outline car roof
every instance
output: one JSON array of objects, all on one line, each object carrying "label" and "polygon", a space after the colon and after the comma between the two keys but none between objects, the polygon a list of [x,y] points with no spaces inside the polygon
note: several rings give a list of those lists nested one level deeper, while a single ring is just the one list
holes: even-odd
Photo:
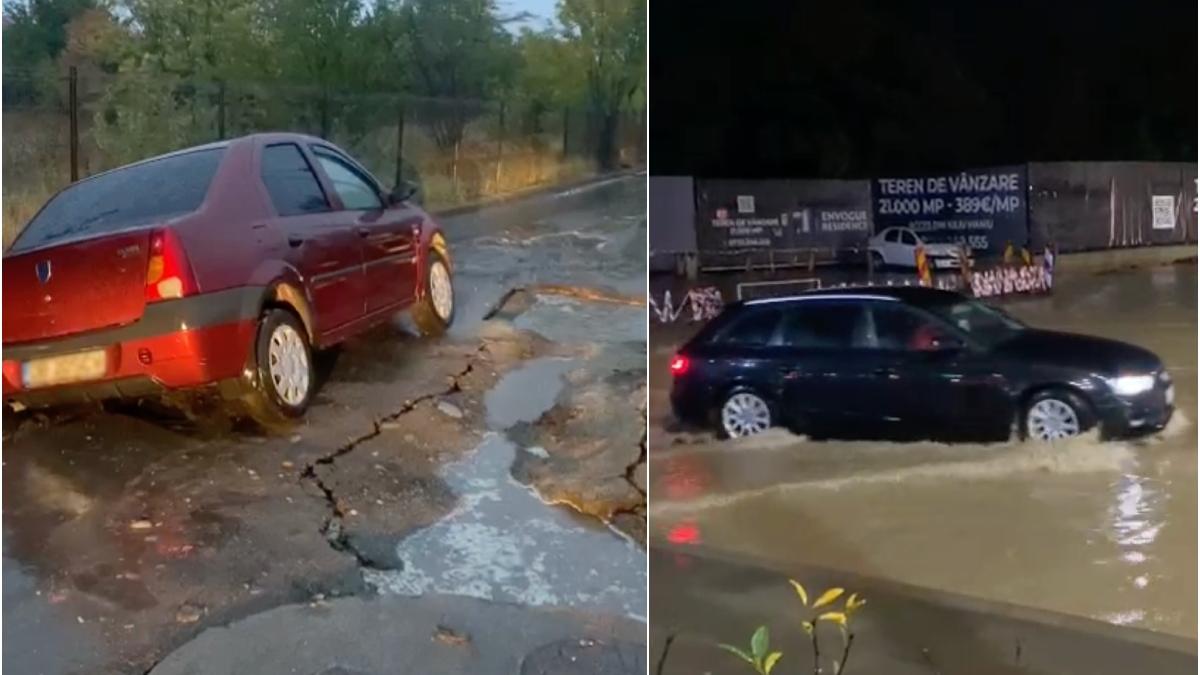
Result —
[{"label": "car roof", "polygon": [[821,299],[834,300],[897,301],[917,306],[926,306],[941,305],[962,300],[966,297],[957,292],[920,286],[847,286],[808,291],[794,295],[747,300],[740,303],[748,306],[783,303],[797,303]]},{"label": "car roof", "polygon": [[117,171],[164,159],[199,151],[223,148],[246,143],[272,143],[289,142],[306,143],[317,142],[336,147],[333,143],[322,138],[306,134],[291,132],[262,132],[234,138],[197,145],[146,158],[117,167],[84,178],[77,182],[84,182]]}]

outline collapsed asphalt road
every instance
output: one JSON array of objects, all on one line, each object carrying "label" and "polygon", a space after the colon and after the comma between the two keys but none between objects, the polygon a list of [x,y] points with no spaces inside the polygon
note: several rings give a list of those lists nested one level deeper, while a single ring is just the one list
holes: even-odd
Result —
[{"label": "collapsed asphalt road", "polygon": [[[216,415],[190,420],[135,406],[23,415],[4,447],[4,666],[20,673],[269,672],[373,672],[381,662],[367,640],[351,654],[311,643],[363,622],[363,611],[388,613],[390,634],[418,635],[431,654],[479,672],[502,672],[510,661],[531,672],[568,653],[589,672],[642,672],[639,619],[645,614],[645,383],[644,308],[644,180],[636,177],[507,204],[444,220],[456,256],[458,323],[444,340],[417,340],[399,324],[358,339],[322,359],[328,376],[305,422],[287,434],[266,436],[234,430]],[[284,640],[250,639],[253,661],[229,662],[229,671],[208,657],[225,642],[230,660],[261,625],[283,633],[313,617],[283,608],[258,621],[259,613],[295,603],[318,610],[328,631],[296,628],[330,663],[323,667],[304,656],[304,671],[291,671],[301,654]],[[445,596],[470,596],[475,603],[516,603],[501,627],[454,615],[490,611]],[[527,615],[529,627],[515,643],[491,631],[516,630]],[[158,670],[155,665],[182,644],[178,653]],[[373,605],[338,596],[375,597]]]}]

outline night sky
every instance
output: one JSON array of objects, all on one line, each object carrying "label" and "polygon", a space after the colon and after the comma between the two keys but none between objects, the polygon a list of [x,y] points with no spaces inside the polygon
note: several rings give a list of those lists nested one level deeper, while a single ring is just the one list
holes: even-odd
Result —
[{"label": "night sky", "polygon": [[865,177],[1035,161],[1072,160],[1197,160],[1197,0],[1173,2],[1036,2],[1020,0],[837,0],[833,2],[698,2],[683,0],[654,0],[650,4],[650,173],[722,177]]}]

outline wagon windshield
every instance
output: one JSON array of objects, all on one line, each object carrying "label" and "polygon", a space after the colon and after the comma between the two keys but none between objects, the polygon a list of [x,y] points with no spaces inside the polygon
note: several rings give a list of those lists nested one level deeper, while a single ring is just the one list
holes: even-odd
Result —
[{"label": "wagon windshield", "polygon": [[927,307],[927,310],[949,322],[979,342],[989,346],[1005,341],[1021,331],[1025,330],[1026,326],[1003,311],[976,300],[963,300]]},{"label": "wagon windshield", "polygon": [[223,146],[166,157],[122,168],[76,183],[54,196],[30,222],[14,242],[10,250],[19,253],[60,241],[104,234],[161,221],[195,211],[203,202],[224,152]]}]

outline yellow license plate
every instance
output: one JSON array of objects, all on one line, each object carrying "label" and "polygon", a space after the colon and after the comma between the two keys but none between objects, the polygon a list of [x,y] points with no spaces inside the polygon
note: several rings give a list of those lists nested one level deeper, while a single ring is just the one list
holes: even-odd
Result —
[{"label": "yellow license plate", "polygon": [[105,349],[33,360],[22,364],[22,378],[24,386],[28,388],[43,387],[99,379],[105,375],[107,367],[107,355]]}]

